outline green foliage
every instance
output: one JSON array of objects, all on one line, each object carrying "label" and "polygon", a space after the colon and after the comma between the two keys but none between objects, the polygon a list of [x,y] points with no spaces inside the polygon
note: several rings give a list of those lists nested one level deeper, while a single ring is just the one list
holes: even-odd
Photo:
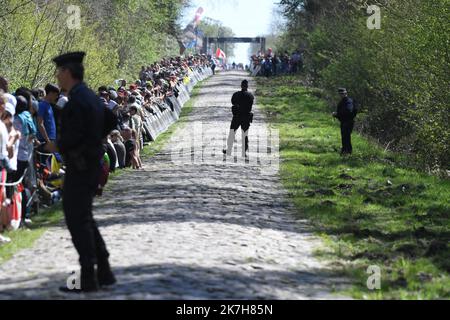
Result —
[{"label": "green foliage", "polygon": [[314,84],[325,89],[330,103],[337,104],[336,87],[348,87],[351,94],[364,107],[365,115],[361,118],[361,130],[383,143],[408,154],[410,159],[423,168],[430,170],[439,169],[450,169],[450,131],[448,127],[450,120],[449,94],[450,80],[448,73],[450,69],[449,45],[450,41],[450,0],[424,1],[416,0],[378,1],[374,3],[381,7],[381,30],[369,30],[366,25],[367,17],[365,1],[357,0],[346,1],[316,0],[303,1],[297,0],[282,0],[281,5],[288,20],[288,29],[282,36],[283,42],[278,49],[305,47],[306,72],[314,79]]},{"label": "green foliage", "polygon": [[[86,67],[88,84],[94,87],[103,84],[112,84],[114,80],[120,77],[135,79],[142,65],[147,65],[164,56],[178,53],[176,37],[177,30],[176,21],[186,1],[180,0],[115,0],[111,1],[65,0],[36,1],[18,0],[0,0],[1,11],[0,16],[0,75],[5,76],[10,80],[12,89],[22,86],[37,87],[54,81],[54,66],[51,62],[52,58],[60,53],[75,50],[87,51]],[[71,6],[80,6],[81,24],[79,29],[70,29],[69,24],[74,15],[67,10]]]},{"label": "green foliage", "polygon": [[[403,165],[403,156],[387,152],[360,135],[355,134],[353,139],[355,154],[348,158],[340,158],[340,132],[338,122],[332,118],[326,102],[316,97],[322,91],[303,87],[301,78],[291,77],[281,77],[261,80],[258,87],[258,103],[267,114],[271,124],[280,130],[280,151],[282,159],[280,169],[282,180],[296,206],[299,219],[311,221],[316,231],[325,237],[332,250],[321,254],[354,278],[355,286],[350,293],[356,298],[381,299],[450,299],[450,257],[449,253],[450,233],[450,181],[418,172]],[[372,292],[367,289],[367,268],[372,265],[380,266],[382,271],[382,291]]]}]

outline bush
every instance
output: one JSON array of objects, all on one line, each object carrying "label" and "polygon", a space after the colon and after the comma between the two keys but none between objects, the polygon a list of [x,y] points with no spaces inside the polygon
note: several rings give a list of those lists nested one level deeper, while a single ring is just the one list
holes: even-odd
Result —
[{"label": "bush", "polygon": [[[288,19],[288,29],[282,38],[286,40],[284,47],[292,47],[292,42],[302,46],[305,39],[297,36],[299,27],[307,34],[307,47],[305,54],[308,75],[313,76],[315,85],[325,89],[329,97],[333,97],[333,103],[337,103],[336,88],[347,87],[353,97],[361,104],[366,115],[362,127],[366,133],[374,137],[382,143],[409,154],[416,164],[425,169],[450,169],[450,135],[448,126],[450,122],[449,95],[449,64],[448,45],[450,41],[450,26],[448,22],[450,8],[448,0],[426,1],[415,0],[381,1],[382,30],[369,30],[366,25],[367,16],[365,4],[358,0],[344,1],[312,0],[308,1],[284,0],[280,2]],[[283,45],[278,50],[284,50]]]}]

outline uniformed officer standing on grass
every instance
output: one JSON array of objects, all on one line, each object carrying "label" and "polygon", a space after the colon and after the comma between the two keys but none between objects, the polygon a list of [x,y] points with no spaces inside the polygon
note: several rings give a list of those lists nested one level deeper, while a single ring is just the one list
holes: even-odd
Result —
[{"label": "uniformed officer standing on grass", "polygon": [[109,255],[104,241],[93,217],[93,201],[98,185],[100,170],[100,160],[103,155],[102,140],[107,122],[105,125],[105,109],[98,96],[83,83],[84,77],[84,71],[83,60],[86,54],[82,52],[75,52],[62,55],[53,59],[57,67],[56,76],[61,88],[69,93],[69,100],[62,112],[61,119],[61,128],[57,143],[48,147],[50,152],[59,151],[63,156],[67,168],[65,177],[63,201],[63,206],[66,222],[75,247],[78,252],[81,266],[81,290],[70,290],[63,286],[61,290],[67,292],[94,292],[99,290],[100,286],[106,286],[113,285],[116,281],[108,261]]},{"label": "uniformed officer standing on grass", "polygon": [[353,99],[348,96],[348,91],[344,88],[339,88],[338,92],[342,98],[337,108],[337,112],[333,113],[333,116],[339,120],[341,124],[341,128],[342,146],[341,155],[344,156],[353,154],[353,149],[351,140],[351,136],[354,128],[355,122],[355,118],[358,111],[355,103]]},{"label": "uniformed officer standing on grass", "polygon": [[253,121],[253,116],[252,109],[254,101],[254,97],[248,90],[248,80],[243,80],[241,86],[242,90],[235,93],[232,98],[232,108],[233,116],[227,145],[227,149],[222,152],[228,156],[231,156],[232,151],[236,133],[239,128],[241,127],[243,135],[243,145],[242,156],[248,158],[249,142],[248,136],[250,125]]}]

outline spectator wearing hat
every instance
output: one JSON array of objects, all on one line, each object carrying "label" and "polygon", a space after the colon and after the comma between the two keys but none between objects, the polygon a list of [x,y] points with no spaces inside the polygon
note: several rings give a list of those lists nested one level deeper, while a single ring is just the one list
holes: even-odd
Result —
[{"label": "spectator wearing hat", "polygon": [[341,155],[343,156],[352,154],[353,150],[351,139],[351,137],[354,127],[355,122],[354,121],[357,111],[355,105],[354,100],[348,96],[347,89],[343,88],[339,88],[338,92],[341,97],[341,100],[337,107],[337,112],[333,113],[333,116],[339,120],[341,124],[341,130],[342,146]]}]

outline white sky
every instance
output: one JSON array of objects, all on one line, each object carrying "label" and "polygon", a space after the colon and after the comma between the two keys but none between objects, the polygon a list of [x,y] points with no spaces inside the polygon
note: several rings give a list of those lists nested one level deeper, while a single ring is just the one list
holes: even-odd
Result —
[{"label": "white sky", "polygon": [[[203,17],[208,17],[222,22],[224,26],[232,28],[236,36],[245,37],[254,37],[266,34],[270,31],[270,27],[272,20],[272,9],[279,0],[192,0],[193,6],[185,14],[183,27],[193,20],[198,7],[204,7],[204,12]],[[237,63],[241,63],[248,64],[248,54],[249,44],[237,44],[235,51],[236,58],[233,60]],[[230,64],[231,63],[233,59],[229,59]]]}]

